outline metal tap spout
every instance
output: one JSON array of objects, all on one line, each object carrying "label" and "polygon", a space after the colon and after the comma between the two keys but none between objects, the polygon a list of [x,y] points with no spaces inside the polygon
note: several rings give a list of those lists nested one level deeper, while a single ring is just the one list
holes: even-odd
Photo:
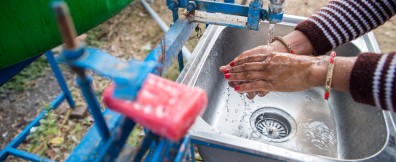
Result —
[{"label": "metal tap spout", "polygon": [[284,4],[285,0],[269,0],[270,2],[270,4],[268,6],[268,21],[272,24],[278,23],[282,21],[283,15],[283,2]]}]

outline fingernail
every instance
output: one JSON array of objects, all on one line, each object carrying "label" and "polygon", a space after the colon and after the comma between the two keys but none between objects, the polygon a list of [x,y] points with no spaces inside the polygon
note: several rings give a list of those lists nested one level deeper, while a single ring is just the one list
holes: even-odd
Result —
[{"label": "fingernail", "polygon": [[230,78],[231,74],[229,73],[227,73],[223,76],[227,79]]},{"label": "fingernail", "polygon": [[238,91],[239,90],[239,86],[237,85],[235,85],[234,88],[235,91]]},{"label": "fingernail", "polygon": [[235,64],[235,62],[233,61],[232,62],[231,61],[229,65],[231,66],[234,66]]},{"label": "fingernail", "polygon": [[229,73],[229,69],[227,69],[225,70],[224,71],[225,74]]}]

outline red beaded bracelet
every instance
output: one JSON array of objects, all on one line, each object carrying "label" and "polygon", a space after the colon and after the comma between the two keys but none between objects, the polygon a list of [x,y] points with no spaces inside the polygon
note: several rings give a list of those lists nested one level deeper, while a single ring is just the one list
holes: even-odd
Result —
[{"label": "red beaded bracelet", "polygon": [[328,100],[330,96],[330,92],[332,80],[334,67],[335,62],[336,52],[332,51],[330,55],[329,63],[327,71],[325,86],[324,99]]}]

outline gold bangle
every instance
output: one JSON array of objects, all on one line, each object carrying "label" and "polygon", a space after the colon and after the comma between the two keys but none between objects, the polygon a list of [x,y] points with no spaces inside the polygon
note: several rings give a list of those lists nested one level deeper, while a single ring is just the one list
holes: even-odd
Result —
[{"label": "gold bangle", "polygon": [[325,86],[324,99],[328,100],[330,96],[330,92],[332,80],[334,68],[336,53],[337,52],[332,51],[330,55],[329,63],[327,71]]},{"label": "gold bangle", "polygon": [[287,41],[282,38],[283,37],[275,36],[272,40],[271,42],[273,42],[277,40],[283,44],[287,49],[289,53],[294,54],[294,50],[292,48],[287,42]]}]

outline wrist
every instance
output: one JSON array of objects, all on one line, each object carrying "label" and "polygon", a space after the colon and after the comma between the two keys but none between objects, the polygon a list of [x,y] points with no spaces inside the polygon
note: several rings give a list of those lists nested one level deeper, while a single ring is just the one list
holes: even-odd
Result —
[{"label": "wrist", "polygon": [[271,48],[274,48],[274,51],[281,53],[289,53],[289,52],[286,46],[279,41],[277,40],[276,40],[270,44]]},{"label": "wrist", "polygon": [[301,32],[296,30],[290,33],[283,37],[283,39],[285,39],[293,49],[296,54],[305,55],[312,55],[314,51],[311,43],[307,37]]},{"label": "wrist", "polygon": [[327,69],[329,65],[329,61],[328,63],[329,57],[327,56],[323,56],[319,57],[316,57],[314,63],[310,68],[308,76],[308,82],[311,87],[323,86],[325,84],[326,80]]}]

